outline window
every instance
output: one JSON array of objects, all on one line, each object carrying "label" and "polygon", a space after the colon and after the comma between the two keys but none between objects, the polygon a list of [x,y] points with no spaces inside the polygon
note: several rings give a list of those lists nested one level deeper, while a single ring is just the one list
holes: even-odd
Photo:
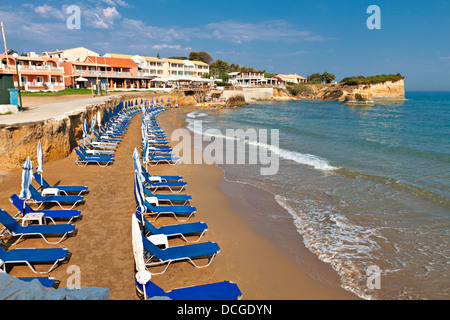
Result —
[{"label": "window", "polygon": [[25,76],[21,76],[20,79],[21,84],[26,84],[27,82],[27,77]]},{"label": "window", "polygon": [[44,82],[43,79],[43,77],[38,76],[37,78],[36,76],[36,81],[39,82]]}]

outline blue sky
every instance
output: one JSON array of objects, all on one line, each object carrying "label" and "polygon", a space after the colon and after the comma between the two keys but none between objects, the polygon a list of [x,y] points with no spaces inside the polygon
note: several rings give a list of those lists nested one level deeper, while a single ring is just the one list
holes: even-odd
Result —
[{"label": "blue sky", "polygon": [[[137,54],[155,56],[158,51],[162,57],[188,55],[190,51],[206,51],[214,58],[237,64],[254,67],[275,73],[295,73],[305,76],[312,73],[325,71],[335,74],[338,80],[346,76],[400,73],[405,76],[406,90],[427,90],[450,91],[450,2],[441,0],[430,1],[354,0],[283,1],[251,0],[205,1],[149,0],[145,1],[123,0],[85,0],[61,1],[1,0],[0,5],[0,21],[4,22],[8,48],[21,53],[31,51],[40,52],[83,46],[102,54],[109,53]],[[68,30],[66,22],[69,16],[65,10],[71,5],[78,5],[81,10],[81,29]],[[381,10],[381,30],[369,30],[365,23],[370,16],[366,11],[370,5],[377,5]]]}]

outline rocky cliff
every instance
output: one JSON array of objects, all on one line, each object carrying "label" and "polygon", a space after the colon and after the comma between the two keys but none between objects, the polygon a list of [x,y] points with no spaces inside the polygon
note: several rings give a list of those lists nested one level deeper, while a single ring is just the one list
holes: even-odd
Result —
[{"label": "rocky cliff", "polygon": [[404,80],[399,80],[394,82],[390,81],[375,84],[353,85],[343,85],[337,84],[331,85],[320,93],[319,94],[324,100],[337,101],[345,103],[361,103],[365,104],[368,102],[374,102],[371,100],[381,100],[386,99],[401,100],[405,99]]}]

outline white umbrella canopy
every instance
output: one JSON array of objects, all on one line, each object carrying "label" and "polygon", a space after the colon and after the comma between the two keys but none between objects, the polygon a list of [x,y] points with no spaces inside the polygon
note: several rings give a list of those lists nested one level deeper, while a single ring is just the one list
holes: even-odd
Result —
[{"label": "white umbrella canopy", "polygon": [[136,210],[140,213],[145,213],[147,210],[145,203],[145,196],[143,190],[143,186],[139,176],[139,174],[136,170],[135,172],[134,191],[135,199],[138,206]]},{"label": "white umbrella canopy", "polygon": [[142,174],[141,159],[139,153],[135,147],[133,154],[133,167],[136,173],[136,170],[140,176]]},{"label": "white umbrella canopy", "polygon": [[97,123],[100,128],[102,126],[101,121],[101,115],[100,110],[98,110],[97,117]]},{"label": "white umbrella canopy", "polygon": [[144,256],[144,252],[142,240],[142,234],[140,228],[139,223],[135,215],[132,215],[132,239],[133,251],[135,259],[136,271],[136,279],[140,284],[144,285],[144,296],[145,294],[145,285],[151,278],[151,273],[146,269],[145,265]]},{"label": "white umbrella canopy", "polygon": [[96,124],[97,122],[96,115],[94,115],[92,120],[90,132],[93,133],[95,129]]},{"label": "white umbrella canopy", "polygon": [[36,171],[42,174],[43,170],[43,154],[41,142],[39,140],[37,148],[37,156],[38,168],[37,166]]},{"label": "white umbrella canopy", "polygon": [[[23,166],[22,177],[21,190],[18,197],[24,200],[28,200],[31,198],[31,193],[29,189],[30,183],[31,185],[32,173],[33,166],[32,164],[29,156],[28,156]],[[24,202],[24,206],[23,210],[25,210],[25,201]]]},{"label": "white umbrella canopy", "polygon": [[80,82],[86,82],[89,80],[85,78],[84,78],[80,76],[80,77],[75,79],[75,81]]},{"label": "white umbrella canopy", "polygon": [[40,140],[38,143],[37,150],[37,158],[38,166],[35,170],[41,174],[41,186],[43,182],[42,179],[43,179],[42,174],[44,170],[43,167],[43,155],[42,148]]},{"label": "white umbrella canopy", "polygon": [[87,121],[88,120],[84,119],[83,126],[82,125],[83,133],[83,138],[86,138],[87,136],[88,129],[87,125]]}]

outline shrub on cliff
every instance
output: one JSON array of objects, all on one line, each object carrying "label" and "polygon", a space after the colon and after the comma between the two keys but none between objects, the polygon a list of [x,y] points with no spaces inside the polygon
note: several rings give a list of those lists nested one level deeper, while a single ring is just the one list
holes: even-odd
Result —
[{"label": "shrub on cliff", "polygon": [[303,83],[299,84],[287,85],[286,88],[289,92],[290,94],[295,96],[299,94],[312,94],[314,93],[312,89],[311,90],[311,85],[306,83]]},{"label": "shrub on cliff", "polygon": [[372,84],[383,83],[387,81],[397,82],[395,81],[403,80],[404,78],[399,72],[398,74],[393,75],[395,74],[384,75],[386,74],[367,77],[359,76],[348,77],[341,80],[340,83],[344,85],[351,85]]}]

